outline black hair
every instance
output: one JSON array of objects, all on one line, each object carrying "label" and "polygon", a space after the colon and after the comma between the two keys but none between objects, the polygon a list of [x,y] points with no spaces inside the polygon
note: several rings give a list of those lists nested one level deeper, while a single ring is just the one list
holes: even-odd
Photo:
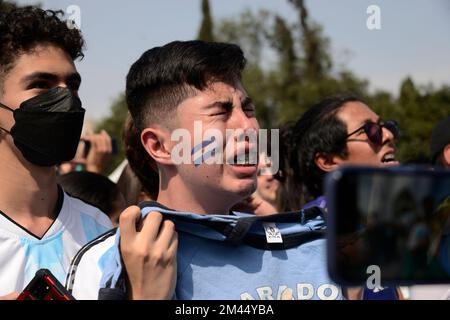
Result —
[{"label": "black hair", "polygon": [[68,53],[73,60],[84,57],[83,53],[84,41],[80,31],[75,28],[69,28],[66,22],[60,19],[58,15],[63,15],[63,11],[43,10],[39,8],[30,6],[19,8],[9,11],[0,13],[0,81],[13,66],[19,54],[30,52],[39,44],[52,44],[62,49]]},{"label": "black hair", "polygon": [[117,182],[118,187],[124,197],[127,206],[137,205],[139,202],[139,197],[142,192],[146,192],[143,186],[138,178],[128,163],[124,168]]},{"label": "black hair", "polygon": [[114,203],[120,195],[120,192],[116,184],[104,176],[96,173],[85,171],[74,171],[57,177],[57,180],[66,193],[87,203],[98,208],[110,217],[114,212]]},{"label": "black hair", "polygon": [[292,155],[292,147],[291,143],[293,131],[295,123],[294,121],[290,121],[281,126],[280,125],[279,155],[280,159],[279,162],[279,171],[274,177],[281,183],[277,191],[277,208],[280,212],[284,212],[297,210],[303,206],[304,202],[304,193],[302,189],[302,184],[293,177],[293,171],[290,162],[290,158]]},{"label": "black hair", "polygon": [[153,48],[145,52],[132,66],[127,76],[126,87],[126,102],[139,133],[148,125],[148,120],[165,124],[170,120],[169,114],[187,97],[194,95],[194,89],[204,90],[211,81],[221,81],[234,84],[239,79],[246,63],[243,53],[239,46],[232,44],[209,42],[197,40],[193,41],[174,41],[163,46]]},{"label": "black hair", "polygon": [[295,183],[304,183],[309,192],[313,197],[317,197],[323,194],[323,189],[322,185],[325,172],[318,168],[315,162],[315,158],[318,153],[326,155],[338,155],[344,158],[348,156],[348,152],[346,144],[347,125],[336,116],[340,108],[349,102],[361,102],[363,101],[355,96],[341,96],[327,97],[308,109],[296,123],[291,136],[290,165],[292,169]]}]

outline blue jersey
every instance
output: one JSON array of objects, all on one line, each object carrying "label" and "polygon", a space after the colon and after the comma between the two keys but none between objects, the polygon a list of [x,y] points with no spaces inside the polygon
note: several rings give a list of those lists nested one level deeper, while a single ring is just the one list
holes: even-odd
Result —
[{"label": "blue jersey", "polygon": [[[176,298],[185,300],[196,299],[266,300],[279,299],[320,299],[325,300],[342,299],[341,289],[329,279],[326,267],[323,233],[324,223],[320,215],[305,217],[298,213],[284,214],[262,217],[239,213],[232,215],[200,215],[192,213],[172,211],[153,202],[142,207],[143,216],[152,211],[158,211],[175,223],[179,238],[178,244]],[[82,254],[74,260],[68,283],[73,295],[79,299],[96,299],[100,288],[116,290],[123,275],[118,246],[120,231],[100,238],[88,245]]]}]

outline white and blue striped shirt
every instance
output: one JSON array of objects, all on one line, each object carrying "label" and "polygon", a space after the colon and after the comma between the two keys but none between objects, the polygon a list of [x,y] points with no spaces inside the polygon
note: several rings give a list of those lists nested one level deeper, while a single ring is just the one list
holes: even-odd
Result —
[{"label": "white and blue striped shirt", "polygon": [[112,228],[112,224],[107,216],[98,209],[68,195],[62,192],[60,194],[58,216],[42,238],[37,237],[13,221],[5,214],[0,211],[0,296],[15,292],[21,292],[34,276],[37,270],[43,268],[49,269],[60,282],[64,283],[71,260],[83,245]]}]

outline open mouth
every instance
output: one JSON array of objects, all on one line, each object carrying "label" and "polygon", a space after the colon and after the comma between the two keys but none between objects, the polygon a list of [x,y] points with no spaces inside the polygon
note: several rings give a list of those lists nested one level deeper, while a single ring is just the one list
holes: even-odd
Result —
[{"label": "open mouth", "polygon": [[397,164],[398,162],[395,157],[395,154],[393,152],[389,152],[385,154],[381,160],[382,163],[385,164]]},{"label": "open mouth", "polygon": [[245,156],[243,153],[239,154],[236,154],[233,158],[232,162],[230,164],[234,166],[240,166],[245,167],[256,166],[257,164],[257,158],[256,160],[251,158],[248,150],[246,150],[245,152]]},{"label": "open mouth", "polygon": [[226,160],[226,164],[237,167],[256,167],[258,164],[258,151],[255,147],[249,146],[238,148],[234,152],[227,155]]}]

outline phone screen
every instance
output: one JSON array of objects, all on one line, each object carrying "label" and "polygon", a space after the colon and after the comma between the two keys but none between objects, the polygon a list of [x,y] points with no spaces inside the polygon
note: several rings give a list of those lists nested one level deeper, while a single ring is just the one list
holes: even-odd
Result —
[{"label": "phone screen", "polygon": [[450,283],[450,172],[434,171],[418,168],[376,169],[355,167],[342,169],[332,173],[327,177],[326,190],[328,206],[329,227],[328,248],[330,272],[335,281],[344,284],[363,284],[377,267],[382,283],[408,284],[419,283]]}]

